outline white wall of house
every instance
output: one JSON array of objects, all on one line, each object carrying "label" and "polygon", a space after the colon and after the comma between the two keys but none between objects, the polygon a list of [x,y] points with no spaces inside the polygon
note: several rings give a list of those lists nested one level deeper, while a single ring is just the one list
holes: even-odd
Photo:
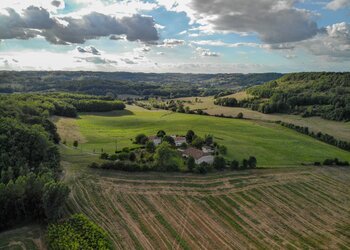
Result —
[{"label": "white wall of house", "polygon": [[213,164],[214,160],[214,156],[210,155],[206,155],[208,156],[204,156],[196,160],[195,161],[196,164],[202,164],[200,163],[205,162],[209,164]]},{"label": "white wall of house", "polygon": [[155,146],[157,146],[161,144],[161,139],[159,138],[155,139],[153,139],[153,144],[154,142]]},{"label": "white wall of house", "polygon": [[179,140],[175,141],[176,146],[180,146],[184,143],[186,143],[186,142],[185,138],[184,140]]},{"label": "white wall of house", "polygon": [[205,153],[212,153],[215,151],[213,149],[206,147],[202,147],[202,151]]}]

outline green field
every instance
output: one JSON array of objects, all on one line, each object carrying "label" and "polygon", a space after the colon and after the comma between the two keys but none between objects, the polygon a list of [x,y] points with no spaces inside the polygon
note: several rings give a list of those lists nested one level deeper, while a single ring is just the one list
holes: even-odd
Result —
[{"label": "green field", "polygon": [[[196,97],[179,98],[174,100],[182,100],[191,102],[184,105],[187,106],[192,110],[201,109],[211,115],[219,115],[223,114],[227,116],[237,116],[238,113],[242,112],[245,118],[260,121],[282,121],[287,123],[291,123],[296,125],[305,127],[309,127],[310,131],[316,133],[320,132],[329,134],[340,140],[350,141],[350,122],[343,122],[328,120],[316,116],[310,117],[303,117],[299,115],[285,114],[265,114],[260,112],[245,108],[237,107],[227,107],[215,105],[213,96],[206,97]],[[237,100],[241,100],[248,96],[245,92],[239,92],[228,97],[235,97]],[[196,98],[197,98],[198,102],[195,102]]]},{"label": "green field", "polygon": [[[228,150],[227,158],[241,160],[251,155],[257,157],[259,166],[274,167],[296,165],[318,161],[322,161],[327,158],[337,158],[350,161],[350,153],[318,141],[314,139],[273,123],[258,121],[227,119],[214,117],[182,114],[165,111],[150,111],[134,106],[128,106],[126,110],[107,113],[81,114],[78,120],[60,118],[56,120],[62,140],[67,141],[68,146],[72,145],[72,138],[78,138],[81,143],[78,149],[88,153],[100,153],[102,148],[106,153],[113,153],[117,146],[119,150],[125,147],[135,147],[131,140],[138,134],[154,135],[158,130],[163,129],[169,134],[185,134],[190,128],[200,135],[213,134],[218,143],[227,146]],[[69,130],[62,131],[66,124],[70,126]]]}]

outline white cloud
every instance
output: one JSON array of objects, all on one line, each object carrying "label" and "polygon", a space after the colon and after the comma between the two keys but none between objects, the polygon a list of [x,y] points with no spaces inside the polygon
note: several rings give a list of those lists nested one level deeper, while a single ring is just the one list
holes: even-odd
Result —
[{"label": "white cloud", "polygon": [[298,46],[306,49],[316,56],[324,56],[336,60],[345,60],[350,61],[350,24],[344,23],[339,23],[328,26],[325,28],[324,32],[320,33],[312,39],[298,43]]},{"label": "white cloud", "polygon": [[185,45],[187,43],[183,40],[173,39],[164,39],[163,42],[158,45],[158,47],[162,47],[173,48],[179,46]]},{"label": "white cloud", "polygon": [[136,14],[119,18],[95,12],[85,15],[80,18],[67,17],[52,17],[46,9],[39,7],[30,6],[19,13],[10,8],[6,10],[8,14],[0,14],[0,39],[29,39],[40,35],[52,44],[73,44],[71,43],[82,44],[87,40],[114,35],[125,35],[127,40],[132,41],[139,40],[145,42],[151,42],[159,39],[158,32],[155,27],[155,23],[152,17],[143,16]]},{"label": "white cloud", "polygon": [[328,9],[332,10],[336,10],[348,7],[350,6],[350,0],[333,0],[327,4],[326,7]]},{"label": "white cloud", "polygon": [[197,46],[196,51],[200,56],[207,57],[219,57],[220,55],[218,53],[210,51],[209,49],[205,49],[200,47],[198,47]]},{"label": "white cloud", "polygon": [[264,46],[264,45],[256,43],[245,43],[247,42],[239,43],[227,43],[220,40],[200,40],[196,41],[191,41],[191,44],[202,46],[209,46],[228,47],[234,48],[241,47],[247,47],[260,48]]},{"label": "white cloud", "polygon": [[78,52],[83,53],[89,53],[95,55],[100,55],[100,51],[94,47],[92,46],[85,47],[85,48],[79,46],[76,48]]},{"label": "white cloud", "polygon": [[314,14],[303,9],[298,9],[294,6],[297,1],[293,0],[263,0],[259,1],[253,0],[217,0],[214,2],[211,0],[186,0],[182,1],[162,0],[158,0],[158,3],[170,11],[185,12],[190,18],[192,23],[196,23],[200,25],[198,29],[202,32],[210,33],[215,32],[238,33],[257,33],[263,42],[270,43],[277,43],[294,42],[308,39],[316,35],[318,31],[317,25],[311,18]]},{"label": "white cloud", "polygon": [[151,51],[151,48],[147,46],[146,46],[139,48],[135,48],[134,51],[136,52],[140,52],[147,53]]}]

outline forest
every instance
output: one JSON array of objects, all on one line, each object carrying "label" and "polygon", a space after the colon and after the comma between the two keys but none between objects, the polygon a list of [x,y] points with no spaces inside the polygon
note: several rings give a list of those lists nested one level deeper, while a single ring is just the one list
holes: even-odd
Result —
[{"label": "forest", "polygon": [[320,116],[325,119],[340,121],[350,121],[350,73],[295,73],[285,75],[279,79],[271,81],[262,85],[249,88],[246,92],[254,97],[240,102],[240,106],[249,108],[264,113],[280,113],[299,114],[305,117],[316,116]]},{"label": "forest", "polygon": [[60,141],[56,127],[50,119],[51,115],[59,115],[69,117],[77,117],[77,112],[86,111],[100,111],[119,110],[125,107],[122,102],[103,97],[99,97],[61,93],[52,94],[13,94],[0,96],[0,142],[0,231],[9,228],[19,223],[34,221],[45,222],[55,221],[61,217],[63,205],[69,194],[69,188],[59,180],[62,170],[60,166],[60,155],[57,145]]},{"label": "forest", "polygon": [[142,73],[112,72],[69,72],[63,71],[59,72],[41,71],[40,72],[32,71],[15,72],[9,71],[0,71],[0,93],[29,92],[55,92],[59,91],[81,93],[93,95],[108,95],[113,97],[128,95],[142,97],[158,97],[171,98],[189,96],[205,96],[218,94],[229,89],[235,90],[264,83],[278,78],[283,75],[276,73],[254,74],[164,74]]}]

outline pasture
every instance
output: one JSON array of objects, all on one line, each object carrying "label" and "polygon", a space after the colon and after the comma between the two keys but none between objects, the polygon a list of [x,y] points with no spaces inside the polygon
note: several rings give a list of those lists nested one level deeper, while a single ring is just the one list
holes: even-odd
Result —
[{"label": "pasture", "polygon": [[[71,194],[65,210],[68,215],[74,213],[83,213],[102,227],[108,232],[115,249],[317,249],[321,246],[326,249],[347,249],[350,244],[350,186],[350,168],[310,167],[301,166],[296,163],[330,155],[349,160],[349,153],[277,125],[270,123],[171,113],[164,111],[149,111],[128,105],[127,110],[101,114],[81,114],[79,119],[69,121],[73,134],[84,139],[82,146],[77,149],[71,149],[69,138],[65,138],[68,145],[61,145],[62,162],[65,172],[64,181],[71,187]],[[227,171],[203,175],[172,173],[130,173],[105,170],[90,169],[86,166],[93,161],[99,161],[96,148],[103,147],[107,152],[115,150],[115,138],[118,147],[135,146],[130,139],[139,133],[154,134],[159,129],[163,129],[170,133],[183,133],[191,127],[201,135],[212,132],[220,142],[228,147],[229,157],[240,157],[253,154],[270,169],[261,169],[231,172]],[[55,121],[64,125],[66,118],[60,118]]]},{"label": "pasture", "polygon": [[[206,112],[211,115],[218,115],[223,114],[227,116],[237,116],[238,113],[242,112],[245,118],[261,121],[281,121],[305,127],[309,127],[311,131],[316,132],[314,133],[320,132],[329,134],[341,140],[350,141],[350,122],[342,122],[327,120],[323,119],[319,117],[310,117],[304,118],[298,115],[280,114],[265,114],[255,111],[248,109],[237,107],[226,107],[214,105],[214,98],[211,96],[207,97],[197,97],[198,102],[195,101],[196,97],[180,98],[175,100],[191,101],[184,106],[188,106],[191,110],[202,109]],[[240,92],[227,97],[233,97],[240,100],[245,98],[249,96],[244,92]]]},{"label": "pasture", "polygon": [[[168,134],[185,134],[187,130],[191,129],[201,136],[208,134],[213,134],[217,143],[225,145],[228,149],[227,159],[231,160],[235,159],[241,160],[252,155],[258,159],[258,166],[275,167],[293,166],[336,157],[343,160],[350,160],[350,153],[326,144],[273,123],[258,121],[230,119],[174,113],[166,111],[150,111],[134,106],[128,106],[126,110],[106,113],[83,114],[77,119],[57,118],[56,122],[63,141],[66,141],[68,146],[72,144],[73,139],[78,139],[80,144],[79,151],[97,155],[102,152],[113,153],[116,149],[120,150],[124,147],[137,147],[132,141],[137,134],[155,135],[158,130],[164,129]],[[69,134],[65,129],[65,124],[69,125]]]}]

